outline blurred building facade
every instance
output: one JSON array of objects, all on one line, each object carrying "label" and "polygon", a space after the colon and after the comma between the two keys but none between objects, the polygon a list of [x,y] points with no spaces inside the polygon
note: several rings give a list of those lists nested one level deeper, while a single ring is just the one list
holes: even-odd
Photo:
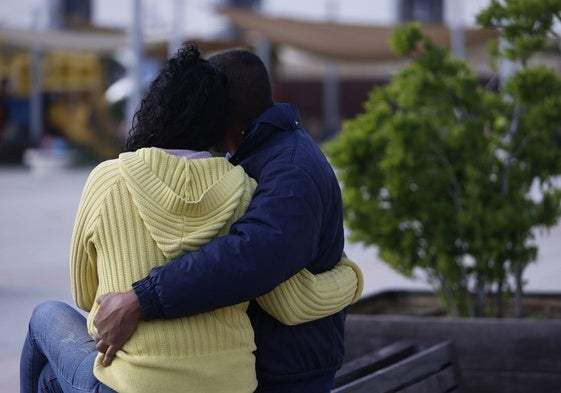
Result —
[{"label": "blurred building facade", "polygon": [[[281,13],[278,6],[297,2],[274,0],[213,0],[208,2],[208,11],[222,17],[222,25],[212,34],[193,36],[185,33],[184,8],[192,0],[166,0],[166,4],[180,8],[164,35],[141,30],[142,47],[138,59],[142,77],[133,82],[128,74],[131,50],[129,26],[101,27],[94,25],[95,5],[101,0],[51,0],[43,4],[42,10],[48,14],[46,25],[36,30],[0,28],[0,161],[17,161],[26,147],[52,143],[53,138],[61,138],[74,147],[82,148],[99,159],[115,156],[118,152],[127,128],[126,102],[131,93],[131,83],[146,85],[151,77],[173,48],[171,41],[195,40],[206,56],[224,48],[241,46],[253,49],[264,61],[270,72],[276,101],[294,102],[300,109],[304,125],[316,140],[322,141],[336,133],[344,120],[355,116],[362,111],[369,92],[376,86],[386,83],[406,63],[392,55],[388,41],[395,26],[410,21],[419,21],[434,39],[457,56],[465,58],[483,81],[491,79],[496,71],[491,68],[486,45],[496,32],[480,30],[474,26],[473,17],[478,10],[487,5],[490,0],[377,0],[373,12],[380,10],[377,23],[352,23],[340,20],[340,15],[351,2],[340,0],[315,0],[324,6],[313,19],[300,15],[296,5],[290,15]],[[559,69],[559,59],[547,58],[548,63]],[[132,4],[147,4],[150,0],[128,0]],[[165,3],[150,2],[151,10]],[[37,112],[40,117],[41,130],[37,130]]]},{"label": "blurred building facade", "polygon": [[0,162],[20,162],[24,151],[30,148],[57,149],[63,150],[70,144],[85,148],[96,156],[106,158],[118,154],[118,143],[112,130],[116,126],[103,99],[103,94],[109,82],[108,78],[113,45],[95,46],[96,41],[102,42],[106,36],[91,36],[97,30],[91,24],[91,0],[53,0],[45,4],[44,12],[48,14],[46,25],[29,30],[5,29],[0,30],[0,79],[4,87],[2,91],[5,114],[3,122],[0,126]]}]

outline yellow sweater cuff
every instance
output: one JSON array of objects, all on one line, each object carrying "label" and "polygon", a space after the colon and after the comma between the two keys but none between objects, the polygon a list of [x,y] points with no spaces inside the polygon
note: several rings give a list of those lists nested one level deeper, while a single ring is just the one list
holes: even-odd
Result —
[{"label": "yellow sweater cuff", "polygon": [[338,312],[359,299],[363,288],[363,277],[359,267],[353,262],[346,258],[331,270],[315,275],[304,269],[286,281],[282,283],[269,293],[257,299],[262,308],[282,323],[290,326],[323,318]]},{"label": "yellow sweater cuff", "polygon": [[356,303],[360,298],[362,294],[364,287],[364,278],[361,270],[359,266],[351,260],[346,257],[342,257],[341,262],[340,260],[339,265],[343,265],[352,268],[356,275],[357,279],[357,286],[355,294],[350,304]]}]

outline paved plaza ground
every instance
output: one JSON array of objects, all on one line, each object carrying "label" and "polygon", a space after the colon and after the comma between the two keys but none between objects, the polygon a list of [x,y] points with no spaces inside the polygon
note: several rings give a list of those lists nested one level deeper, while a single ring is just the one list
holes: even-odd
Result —
[{"label": "paved plaza ground", "polygon": [[[73,223],[82,188],[90,169],[71,170],[43,173],[33,173],[23,168],[0,168],[0,393],[10,393],[19,391],[19,355],[26,331],[28,318],[35,304],[48,299],[57,299],[72,303],[69,287],[68,251]],[[538,262],[527,269],[528,291],[561,291],[561,265],[559,261],[561,254],[561,225],[538,237],[540,248]],[[374,249],[366,249],[358,245],[349,244],[346,248],[347,254],[362,267],[365,277],[365,295],[389,289],[413,289],[428,288],[425,284],[403,278],[378,260]]]}]

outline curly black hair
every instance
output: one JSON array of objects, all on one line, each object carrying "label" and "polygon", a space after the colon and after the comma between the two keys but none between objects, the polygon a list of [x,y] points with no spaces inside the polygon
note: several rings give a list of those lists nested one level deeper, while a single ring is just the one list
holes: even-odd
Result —
[{"label": "curly black hair", "polygon": [[202,57],[195,43],[190,42],[184,45],[165,65],[153,81],[141,102],[139,109],[135,114],[126,144],[126,151],[132,151],[145,147],[155,147],[173,149],[207,150],[220,141],[227,131],[228,109],[228,97],[226,87],[226,79],[221,71]]}]

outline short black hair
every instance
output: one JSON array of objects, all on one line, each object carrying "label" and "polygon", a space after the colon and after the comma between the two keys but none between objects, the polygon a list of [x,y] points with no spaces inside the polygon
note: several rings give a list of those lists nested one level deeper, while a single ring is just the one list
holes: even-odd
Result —
[{"label": "short black hair", "polygon": [[171,58],[167,62],[150,85],[135,115],[126,145],[126,151],[133,151],[145,147],[156,147],[174,149],[208,150],[221,140],[227,131],[228,111],[228,96],[226,88],[226,79],[221,71],[202,57],[195,42],[186,44]]},{"label": "short black hair", "polygon": [[264,111],[273,105],[271,85],[268,73],[266,67],[258,56],[249,50],[238,48],[224,50],[208,58],[209,62],[218,67],[226,77],[231,108],[230,109],[231,116],[241,121],[247,126]]}]

